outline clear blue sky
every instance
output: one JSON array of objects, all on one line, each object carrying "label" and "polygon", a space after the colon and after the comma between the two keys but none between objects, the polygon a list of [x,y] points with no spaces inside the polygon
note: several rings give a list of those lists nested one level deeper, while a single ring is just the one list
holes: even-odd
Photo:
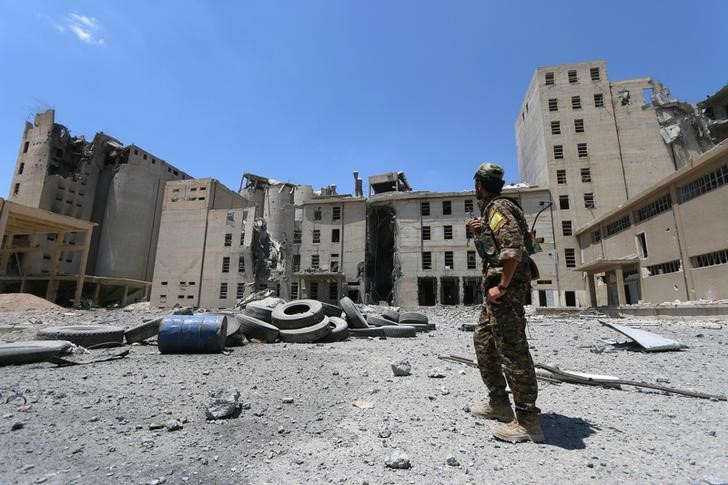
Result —
[{"label": "clear blue sky", "polygon": [[475,166],[488,159],[505,165],[509,182],[518,181],[513,123],[535,67],[596,59],[607,60],[610,79],[651,76],[665,83],[676,97],[696,102],[728,82],[725,48],[728,13],[728,1],[515,2],[398,0],[184,1],[76,1],[0,0],[0,196],[8,193],[25,120],[31,120],[34,112],[56,108],[56,120],[70,128],[73,134],[91,136],[101,130],[128,144],[134,143],[197,177],[214,177],[236,190],[243,171],[317,187],[335,182],[341,192],[352,192],[352,170],[358,169],[364,177],[386,171],[404,170],[415,189],[447,191],[470,188]]}]

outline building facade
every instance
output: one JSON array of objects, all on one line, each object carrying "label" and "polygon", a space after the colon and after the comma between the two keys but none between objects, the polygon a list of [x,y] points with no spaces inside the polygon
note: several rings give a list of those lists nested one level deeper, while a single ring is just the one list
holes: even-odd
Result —
[{"label": "building facade", "polygon": [[591,306],[635,304],[641,302],[657,303],[679,301],[728,299],[728,288],[725,284],[728,265],[728,219],[725,215],[725,209],[728,205],[728,141],[724,141],[677,171],[636,195],[623,205],[606,213],[576,230],[581,260],[576,270],[586,276]]}]

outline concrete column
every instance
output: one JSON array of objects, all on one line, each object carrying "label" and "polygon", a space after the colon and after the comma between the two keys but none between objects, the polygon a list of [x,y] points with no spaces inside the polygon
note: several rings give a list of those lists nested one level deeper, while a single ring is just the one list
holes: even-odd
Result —
[{"label": "concrete column", "polygon": [[586,273],[587,279],[588,288],[590,299],[590,303],[592,307],[597,307],[598,305],[597,297],[596,293],[595,278],[594,274],[590,273]]},{"label": "concrete column", "polygon": [[626,296],[624,286],[624,281],[623,270],[621,266],[618,266],[615,270],[615,272],[617,283],[618,305],[626,305]]},{"label": "concrete column", "polygon": [[100,296],[101,284],[97,281],[94,293],[93,302],[96,306],[100,306]]},{"label": "concrete column", "polygon": [[79,273],[77,277],[74,299],[74,307],[80,307],[80,300],[82,295],[85,276],[92,233],[92,229],[88,229],[84,234],[83,243],[83,248],[81,254],[81,259],[79,267]]},{"label": "concrete column", "polygon": [[123,307],[127,305],[128,292],[129,288],[128,285],[125,285],[124,287],[123,298],[122,296],[121,306]]},{"label": "concrete column", "polygon": [[[14,233],[7,233],[7,240],[8,242],[6,246],[0,246],[0,248],[8,251],[4,252],[0,255],[0,275],[6,275],[8,266],[10,262],[12,255],[11,249],[12,247],[12,242],[14,237]],[[2,236],[0,233],[0,245],[2,244]],[[0,231],[5,228],[0,227]],[[2,224],[1,220],[0,224]]]}]

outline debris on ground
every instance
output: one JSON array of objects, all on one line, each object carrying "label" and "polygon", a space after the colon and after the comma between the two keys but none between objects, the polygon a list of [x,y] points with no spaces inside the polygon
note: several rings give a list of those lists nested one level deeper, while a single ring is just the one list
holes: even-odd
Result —
[{"label": "debris on ground", "polygon": [[26,293],[5,293],[0,295],[0,312],[23,312],[35,310],[55,310],[62,311],[64,308],[38,296]]},{"label": "debris on ground", "polygon": [[409,469],[411,465],[410,459],[408,455],[401,451],[397,450],[388,455],[385,459],[385,466],[389,468],[398,469]]},{"label": "debris on ground", "polygon": [[429,371],[428,376],[430,378],[443,378],[446,376],[443,370],[439,368],[434,368]]},{"label": "debris on ground", "polygon": [[640,329],[631,328],[625,325],[606,322],[602,320],[598,320],[601,324],[610,328],[628,337],[641,347],[648,352],[671,350],[679,350],[685,348],[685,345],[675,340],[666,338],[656,334]]},{"label": "debris on ground", "polygon": [[406,360],[399,360],[391,363],[391,368],[393,372],[394,376],[409,376],[411,373],[411,364]]},{"label": "debris on ground", "polygon": [[375,406],[375,402],[366,400],[360,399],[353,401],[352,405],[360,409],[373,409]]},{"label": "debris on ground", "polygon": [[210,395],[210,400],[205,409],[206,418],[209,420],[224,419],[237,416],[241,410],[241,404],[239,403],[240,393],[235,387],[223,387],[211,392]]}]

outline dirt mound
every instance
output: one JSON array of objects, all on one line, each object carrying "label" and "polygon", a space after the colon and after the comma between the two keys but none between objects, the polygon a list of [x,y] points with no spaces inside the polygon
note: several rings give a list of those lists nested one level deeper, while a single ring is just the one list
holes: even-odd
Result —
[{"label": "dirt mound", "polygon": [[19,312],[31,310],[61,310],[61,307],[47,300],[31,294],[21,293],[12,293],[10,294],[0,294],[0,311],[15,312]]}]

